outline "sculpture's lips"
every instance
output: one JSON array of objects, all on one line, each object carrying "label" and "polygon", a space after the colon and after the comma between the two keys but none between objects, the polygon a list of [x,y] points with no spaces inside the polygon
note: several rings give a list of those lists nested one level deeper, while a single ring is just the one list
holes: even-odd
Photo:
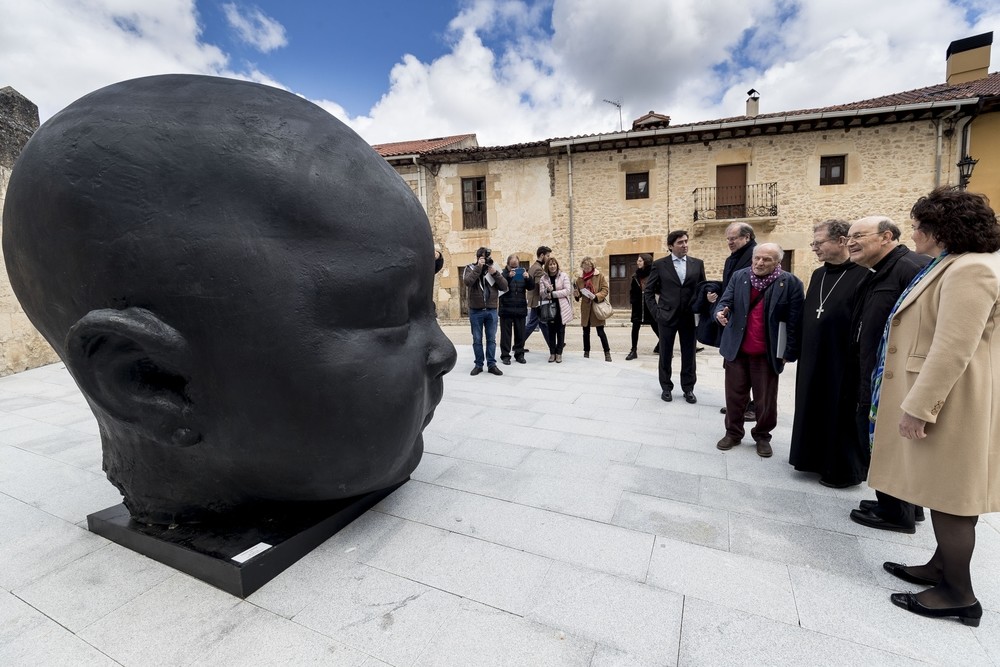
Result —
[{"label": "sculpture's lips", "polygon": [[425,418],[422,425],[421,430],[425,429],[433,419],[435,411],[434,408],[430,409]]}]

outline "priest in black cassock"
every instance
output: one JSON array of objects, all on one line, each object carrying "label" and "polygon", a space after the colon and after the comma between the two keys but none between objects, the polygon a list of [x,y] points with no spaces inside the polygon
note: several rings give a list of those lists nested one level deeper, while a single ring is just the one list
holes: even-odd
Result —
[{"label": "priest in black cassock", "polygon": [[850,224],[840,220],[829,220],[815,226],[812,249],[823,265],[813,273],[803,307],[801,355],[798,362],[796,384],[796,401],[789,462],[799,471],[819,473],[822,486],[844,488],[859,484],[867,478],[869,458],[868,443],[859,443],[854,417],[857,403],[858,363],[850,354],[850,334],[853,300],[856,289],[867,273],[866,269],[850,261],[846,243]]}]

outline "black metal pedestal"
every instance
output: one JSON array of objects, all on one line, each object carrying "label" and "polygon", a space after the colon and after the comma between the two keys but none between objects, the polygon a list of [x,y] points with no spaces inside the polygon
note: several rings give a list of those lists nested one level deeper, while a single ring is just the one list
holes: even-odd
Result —
[{"label": "black metal pedestal", "polygon": [[398,485],[345,500],[310,504],[282,512],[235,519],[223,526],[203,524],[177,527],[151,526],[132,521],[125,506],[120,504],[88,516],[88,530],[114,542],[197,578],[240,598],[247,597],[398,488],[408,479]]}]

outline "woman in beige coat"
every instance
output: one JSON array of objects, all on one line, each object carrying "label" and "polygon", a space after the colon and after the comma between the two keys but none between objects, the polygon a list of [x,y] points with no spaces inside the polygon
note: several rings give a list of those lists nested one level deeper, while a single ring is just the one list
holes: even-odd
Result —
[{"label": "woman in beige coat", "polygon": [[605,320],[598,318],[592,307],[593,302],[601,302],[608,298],[610,288],[607,280],[596,267],[592,258],[588,256],[581,260],[581,276],[576,279],[574,289],[574,298],[581,303],[581,323],[583,331],[583,337],[584,357],[589,359],[591,343],[591,326],[596,327],[597,333],[602,345],[606,362],[612,362],[609,343],[604,329]]},{"label": "woman in beige coat", "polygon": [[955,616],[966,625],[978,626],[983,612],[971,586],[970,563],[975,543],[975,529],[979,514],[1000,511],[1000,264],[1000,224],[983,196],[941,187],[919,200],[911,210],[916,251],[935,257],[902,294],[887,322],[887,335],[880,350],[884,363],[873,374],[873,409],[875,424],[869,486],[904,500],[930,508],[937,547],[929,563],[914,567],[886,561],[885,570],[908,582],[932,587],[919,593],[892,593],[891,602],[916,614],[935,617]]}]

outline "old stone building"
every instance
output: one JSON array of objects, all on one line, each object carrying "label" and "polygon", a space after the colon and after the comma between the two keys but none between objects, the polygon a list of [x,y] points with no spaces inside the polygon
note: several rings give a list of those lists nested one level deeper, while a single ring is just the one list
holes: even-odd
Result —
[{"label": "old stone building", "polygon": [[759,94],[751,89],[744,115],[681,126],[670,126],[670,117],[652,112],[636,120],[629,131],[483,148],[461,134],[465,146],[410,143],[404,155],[392,145],[375,147],[414,187],[426,209],[436,239],[447,261],[437,291],[438,313],[448,319],[465,315],[460,268],[473,260],[476,247],[492,247],[498,259],[514,253],[527,260],[540,244],[551,246],[566,271],[577,272],[580,258],[590,255],[611,279],[613,304],[627,308],[629,280],[637,253],[666,254],[665,235],[673,229],[687,229],[691,236],[691,253],[705,260],[710,277],[719,275],[727,254],[723,230],[734,221],[750,222],[761,240],[777,242],[786,249],[785,266],[806,280],[817,264],[809,248],[813,224],[831,217],[850,219],[872,214],[887,214],[908,231],[909,209],[917,198],[940,184],[960,184],[958,162],[971,155],[978,161],[969,187],[1000,201],[1000,74],[988,74],[992,33],[953,42],[947,53],[948,82],[934,86],[826,108],[758,114]]},{"label": "old stone building", "polygon": [[[52,349],[30,323],[13,293],[7,276],[5,260],[0,255],[0,376],[53,362],[58,359]],[[8,183],[15,160],[32,134],[39,126],[38,107],[9,86],[0,89],[0,211],[2,211]]]}]

